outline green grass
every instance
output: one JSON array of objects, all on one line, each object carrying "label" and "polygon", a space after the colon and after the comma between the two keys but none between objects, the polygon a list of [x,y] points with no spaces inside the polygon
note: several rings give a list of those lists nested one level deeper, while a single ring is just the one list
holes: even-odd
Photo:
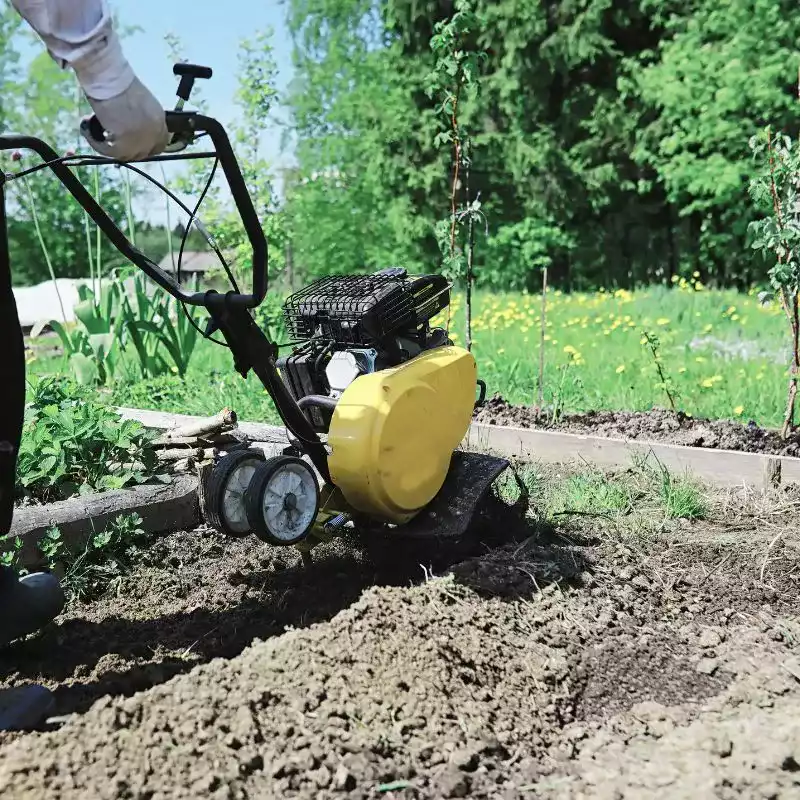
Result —
[{"label": "green grass", "polygon": [[[709,291],[685,282],[673,289],[655,288],[633,293],[551,294],[548,302],[545,350],[545,403],[567,413],[605,409],[640,410],[669,405],[649,349],[641,343],[644,330],[659,337],[662,368],[677,393],[678,407],[695,416],[752,420],[763,426],[778,427],[782,421],[787,382],[786,321],[777,305],[762,307],[754,293],[742,294],[731,291]],[[499,393],[513,403],[535,404],[539,354],[541,298],[535,295],[477,293],[474,314],[474,351],[489,394]],[[252,374],[246,381],[234,372],[230,352],[205,340],[197,345],[185,382],[172,376],[144,383],[117,386],[108,394],[113,403],[193,414],[215,413],[225,406],[233,407],[242,419],[276,421],[275,409]],[[462,298],[454,297],[451,331],[464,342],[464,312]],[[59,359],[32,363],[35,372],[53,372],[63,367]]]},{"label": "green grass", "polygon": [[[678,394],[677,407],[695,416],[752,420],[763,426],[778,427],[782,421],[787,388],[788,341],[786,321],[779,306],[761,307],[755,295],[684,288],[656,288],[635,293],[554,294],[548,303],[545,351],[545,404],[559,406],[565,413],[608,409],[643,410],[656,406],[670,407],[649,349],[641,342],[644,330],[659,337],[662,369]],[[474,318],[474,348],[481,377],[487,381],[489,394],[499,393],[514,403],[535,404],[539,354],[541,298],[536,296],[478,294]],[[463,340],[464,322],[463,305],[457,297],[451,329]]]},{"label": "green grass", "polygon": [[664,470],[660,487],[660,494],[661,502],[667,516],[673,519],[688,519],[695,520],[705,518],[709,511],[709,505],[701,488],[689,477],[676,477]]},{"label": "green grass", "polygon": [[[534,517],[555,525],[563,524],[571,518],[594,517],[617,521],[646,514],[651,518],[660,517],[667,520],[699,520],[707,518],[711,509],[711,503],[703,487],[689,475],[683,476],[673,474],[663,466],[649,460],[640,463],[632,462],[629,469],[620,471],[607,471],[583,465],[543,465],[539,467],[524,464],[521,476],[530,493],[530,509]],[[499,485],[500,496],[508,503],[516,501],[517,493],[513,492],[513,482],[505,476]],[[526,473],[535,476],[532,480],[525,478]]]}]

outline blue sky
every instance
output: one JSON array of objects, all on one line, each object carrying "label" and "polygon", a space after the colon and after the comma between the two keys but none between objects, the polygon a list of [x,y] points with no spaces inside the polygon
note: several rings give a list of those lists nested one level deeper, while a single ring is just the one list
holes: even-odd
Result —
[{"label": "blue sky", "polygon": [[[124,39],[125,52],[140,78],[168,108],[174,105],[177,80],[173,75],[165,36],[171,33],[180,37],[188,61],[212,67],[214,74],[210,81],[203,81],[202,90],[210,114],[228,125],[235,114],[234,99],[239,44],[242,39],[268,27],[273,29],[274,56],[279,69],[278,90],[284,89],[291,76],[291,43],[285,23],[285,7],[275,0],[137,0],[112,0],[111,7],[116,10],[124,24],[137,26],[143,30]],[[280,133],[277,126],[264,134],[265,155],[274,163],[287,161],[280,153]]]}]

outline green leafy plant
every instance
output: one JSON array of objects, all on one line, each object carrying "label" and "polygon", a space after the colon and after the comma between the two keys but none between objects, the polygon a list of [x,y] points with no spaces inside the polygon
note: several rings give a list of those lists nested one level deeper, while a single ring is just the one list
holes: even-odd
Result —
[{"label": "green leafy plant", "polygon": [[18,482],[22,491],[42,501],[65,498],[73,495],[121,488],[146,482],[156,474],[157,460],[151,444],[156,434],[133,421],[124,421],[111,409],[101,404],[72,382],[53,378],[45,378],[33,384],[32,399],[26,411],[26,419],[18,461]]},{"label": "green leafy plant", "polygon": [[642,332],[641,344],[647,348],[652,358],[654,367],[659,379],[655,387],[664,391],[672,411],[676,413],[677,409],[676,402],[678,398],[678,392],[674,383],[665,370],[661,353],[661,343],[659,337],[653,333],[646,330]]},{"label": "green leafy plant", "polygon": [[119,515],[102,530],[91,537],[82,549],[74,549],[66,546],[59,528],[52,528],[38,541],[38,548],[49,568],[63,571],[63,586],[71,598],[80,601],[90,600],[103,594],[116,580],[132,571],[141,554],[141,549],[150,536],[142,529],[143,519],[135,513],[126,515]]},{"label": "green leafy plant", "polygon": [[798,300],[800,296],[800,146],[788,136],[775,135],[769,127],[759,135],[750,139],[752,154],[762,162],[761,172],[749,184],[750,195],[759,209],[766,213],[765,217],[750,223],[750,231],[753,237],[752,248],[770,256],[774,263],[768,272],[772,288],[778,296],[789,326],[791,354],[789,373],[788,395],[782,433],[785,439],[794,428],[798,375],[800,371],[800,312]]},{"label": "green leafy plant", "polygon": [[37,543],[38,549],[51,568],[62,558],[65,547],[60,529],[55,526],[49,528]]},{"label": "green leafy plant", "polygon": [[67,326],[53,320],[47,323],[59,336],[74,378],[84,385],[106,385],[114,379],[129,377],[131,359],[125,360],[126,351],[131,354],[138,366],[141,378],[154,378],[169,372],[185,375],[199,337],[197,313],[193,310],[183,308],[167,293],[149,284],[147,277],[137,272],[132,279],[132,294],[125,293],[124,282],[127,272],[122,272],[107,281],[98,295],[88,286],[78,287],[80,301],[75,307],[76,324]]},{"label": "green leafy plant", "polygon": [[267,295],[261,305],[252,311],[256,322],[273,342],[284,342],[288,334],[286,328],[283,307],[284,298],[273,293]]},{"label": "green leafy plant", "polygon": [[[473,280],[474,248],[474,223],[483,217],[479,198],[471,199],[469,195],[469,174],[472,161],[470,136],[460,117],[462,106],[470,97],[477,97],[479,87],[478,80],[481,62],[487,58],[487,54],[474,48],[472,42],[480,26],[472,0],[456,0],[454,13],[449,19],[436,23],[430,46],[436,60],[434,69],[426,79],[426,92],[429,97],[439,96],[438,109],[445,119],[447,127],[436,134],[433,143],[435,147],[447,146],[451,151],[452,168],[449,217],[436,223],[435,234],[442,256],[442,271],[451,281],[466,279],[467,294],[466,311],[466,345],[471,350],[471,293]],[[465,259],[464,248],[457,245],[457,228],[466,222],[468,227],[467,255]],[[466,185],[466,204],[459,205],[459,194],[463,181]]]},{"label": "green leafy plant", "polygon": [[147,277],[137,273],[133,279],[134,289],[132,298],[126,295],[123,302],[124,314],[123,332],[129,337],[137,354],[142,377],[147,379],[160,376],[170,371],[182,377],[186,374],[199,336],[197,316],[192,309],[182,309],[177,301],[159,288],[149,296]]},{"label": "green leafy plant", "polygon": [[[78,286],[79,302],[74,309],[77,323],[71,326],[51,319],[48,324],[59,336],[74,378],[83,385],[106,384],[114,375],[120,358],[121,336],[124,320],[122,312],[121,291],[117,283],[109,282],[100,291],[98,297],[90,287],[84,285]],[[37,326],[31,333],[35,337],[43,326]]]},{"label": "green leafy plant", "polygon": [[5,539],[4,542],[11,545],[13,549],[0,552],[0,566],[7,568],[12,570],[21,576],[27,573],[27,570],[22,566],[21,555],[23,544],[21,538],[17,536],[13,540]]},{"label": "green leafy plant", "polygon": [[709,511],[709,505],[700,487],[688,477],[674,477],[666,468],[661,465],[660,497],[664,510],[668,518],[697,520],[705,518]]}]

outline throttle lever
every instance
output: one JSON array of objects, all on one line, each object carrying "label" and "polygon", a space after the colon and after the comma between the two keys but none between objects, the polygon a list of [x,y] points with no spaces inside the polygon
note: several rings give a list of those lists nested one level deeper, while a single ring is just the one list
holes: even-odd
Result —
[{"label": "throttle lever", "polygon": [[183,109],[184,104],[188,101],[196,79],[210,79],[213,73],[211,68],[184,62],[178,62],[173,67],[173,73],[181,78],[177,91],[178,101],[175,110],[179,111]]}]

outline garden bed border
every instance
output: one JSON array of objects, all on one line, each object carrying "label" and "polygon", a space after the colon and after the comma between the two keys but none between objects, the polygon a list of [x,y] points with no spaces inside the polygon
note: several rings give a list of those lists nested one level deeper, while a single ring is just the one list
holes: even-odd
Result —
[{"label": "garden bed border", "polygon": [[[534,429],[472,423],[462,445],[466,450],[475,450],[508,458],[555,464],[568,464],[579,461],[607,468],[628,468],[635,459],[653,458],[674,473],[689,474],[706,483],[721,488],[771,488],[783,483],[800,483],[800,458],[795,457],[669,444],[639,439],[625,439]],[[204,418],[156,411],[125,408],[117,408],[123,419],[135,419],[147,427],[165,430]],[[261,423],[238,422],[238,430],[255,444],[287,444],[285,428]]]},{"label": "garden bed border", "polygon": [[[473,423],[462,443],[463,449],[533,462],[570,465],[576,461],[608,469],[629,467],[638,460],[654,459],[672,472],[686,474],[718,488],[773,488],[783,483],[800,483],[800,458],[767,454],[676,445],[643,440],[615,438],[535,429]],[[38,558],[36,544],[50,526],[58,526],[66,543],[79,546],[119,514],[138,513],[146,530],[156,533],[197,526],[202,520],[198,475],[180,475],[167,484],[150,484],[122,490],[98,493],[40,506],[16,509],[9,539],[19,536],[23,544],[22,563],[35,564]],[[162,431],[209,419],[205,417],[122,407],[116,409],[122,419],[135,420],[148,428]],[[286,428],[257,422],[237,422],[238,432],[255,446],[276,452],[288,443]]]}]

